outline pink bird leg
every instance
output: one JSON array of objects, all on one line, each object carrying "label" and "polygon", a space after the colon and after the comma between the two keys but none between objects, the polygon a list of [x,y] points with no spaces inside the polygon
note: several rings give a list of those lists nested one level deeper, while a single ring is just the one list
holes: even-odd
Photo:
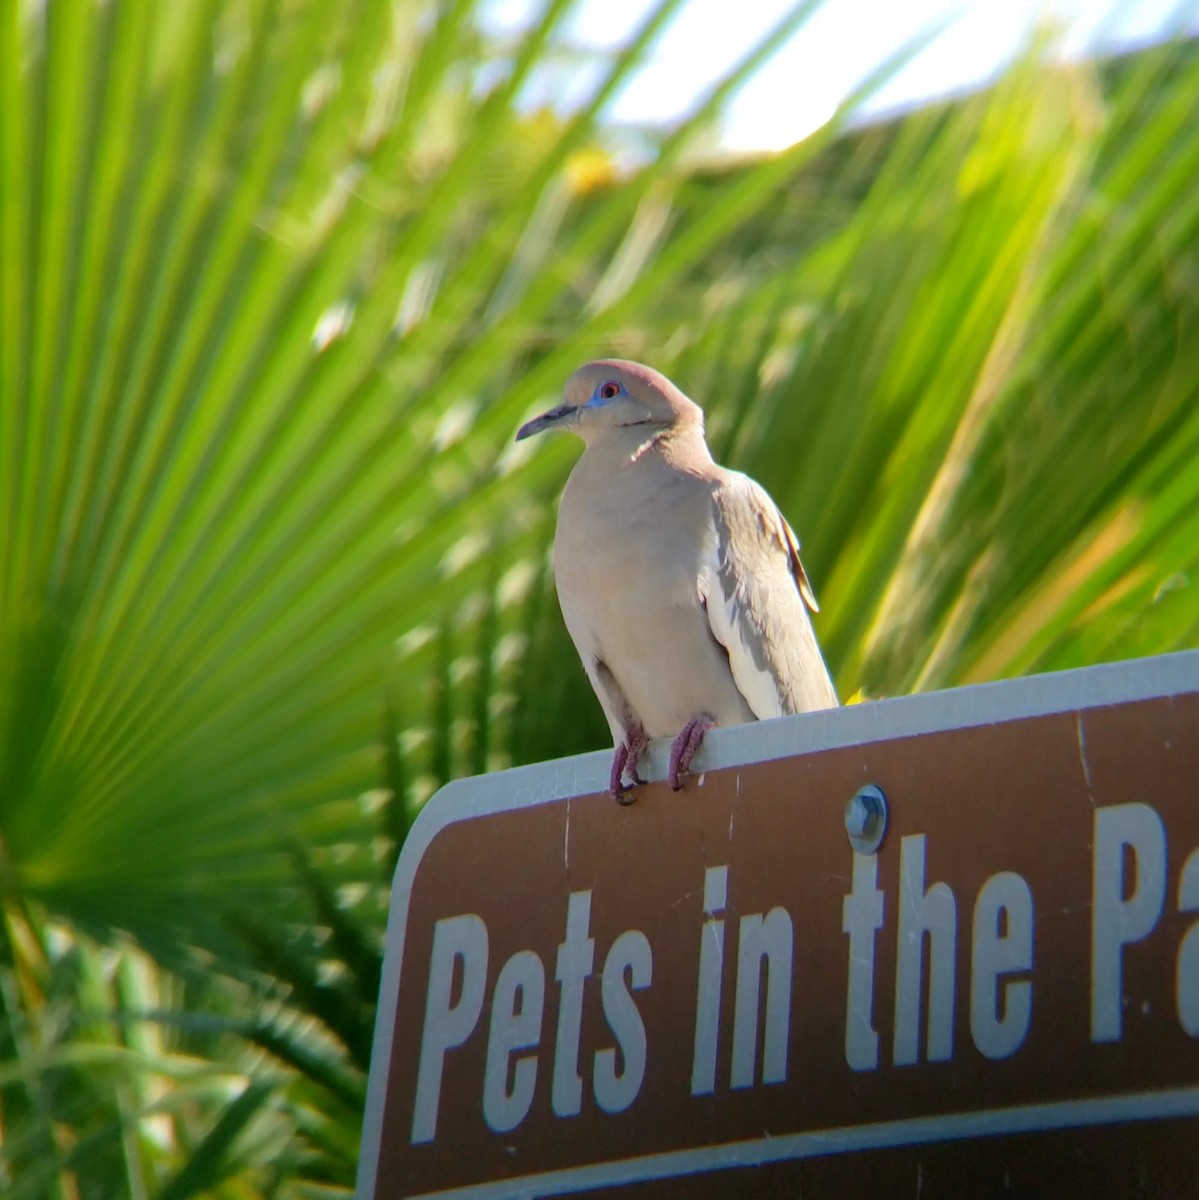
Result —
[{"label": "pink bird leg", "polygon": [[668,781],[672,790],[680,790],[682,786],[678,777],[689,770],[692,759],[702,743],[706,732],[715,726],[715,720],[706,714],[700,714],[691,719],[672,743],[669,760]]},{"label": "pink bird leg", "polygon": [[635,798],[623,784],[624,774],[628,774],[631,784],[644,784],[644,780],[637,773],[637,762],[649,740],[643,728],[636,726],[626,732],[625,739],[615,748],[609,783],[609,793],[618,804],[627,805],[633,803]]}]

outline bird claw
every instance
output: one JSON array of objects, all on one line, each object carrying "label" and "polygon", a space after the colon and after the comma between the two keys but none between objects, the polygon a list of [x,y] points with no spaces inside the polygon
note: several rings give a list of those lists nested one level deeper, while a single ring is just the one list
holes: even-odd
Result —
[{"label": "bird claw", "polygon": [[[637,762],[649,739],[641,728],[637,727],[629,731],[623,741],[616,747],[609,779],[609,793],[616,802],[623,806],[631,805],[636,800],[631,791],[631,785],[644,785],[646,781],[639,775],[636,769]],[[624,777],[627,773],[630,781],[630,787],[624,787]]]},{"label": "bird claw", "polygon": [[679,777],[689,770],[692,760],[702,743],[706,732],[715,726],[715,721],[704,713],[691,719],[672,743],[669,760],[668,777],[669,786],[675,791],[681,790],[682,784]]}]

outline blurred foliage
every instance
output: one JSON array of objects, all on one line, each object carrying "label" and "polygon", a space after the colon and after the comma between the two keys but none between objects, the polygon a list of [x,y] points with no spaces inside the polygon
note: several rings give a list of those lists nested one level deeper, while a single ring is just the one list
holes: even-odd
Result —
[{"label": "blurred foliage", "polygon": [[874,696],[1193,646],[1199,627],[1199,219],[1198,56],[1179,41],[1102,66],[1059,67],[1039,44],[992,89],[873,128],[846,128],[853,101],[827,129],[784,155],[728,164],[698,162],[726,98],[814,5],[803,4],[677,129],[611,131],[602,113],[682,0],[662,2],[622,51],[587,59],[591,90],[571,112],[531,111],[519,102],[541,78],[579,60],[565,32],[573,3],[551,0],[519,37],[488,34],[481,4],[295,0],[0,0],[0,1190],[13,1197],[312,1197],[346,1192],[353,1178],[389,872],[415,809],[448,777],[605,745],[607,731],[558,618],[546,561],[555,497],[575,452],[568,440],[515,447],[510,435],[581,360],[612,351],[659,365],[705,406],[718,455],[764,481],[798,528],[823,607],[819,629],[842,693]]}]

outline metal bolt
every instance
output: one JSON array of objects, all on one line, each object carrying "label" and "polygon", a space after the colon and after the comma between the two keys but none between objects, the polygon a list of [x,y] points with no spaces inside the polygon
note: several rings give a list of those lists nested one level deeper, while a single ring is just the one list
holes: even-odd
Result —
[{"label": "metal bolt", "polygon": [[845,806],[844,818],[846,831],[854,851],[861,854],[874,854],[879,849],[887,828],[888,812],[886,797],[878,785],[868,784],[858,790]]}]

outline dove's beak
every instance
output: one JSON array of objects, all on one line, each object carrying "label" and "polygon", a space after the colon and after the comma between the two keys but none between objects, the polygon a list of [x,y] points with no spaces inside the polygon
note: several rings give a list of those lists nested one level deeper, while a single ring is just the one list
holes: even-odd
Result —
[{"label": "dove's beak", "polygon": [[578,411],[570,405],[561,405],[546,412],[534,418],[521,426],[514,439],[518,442],[550,428],[560,427],[567,418]]}]

